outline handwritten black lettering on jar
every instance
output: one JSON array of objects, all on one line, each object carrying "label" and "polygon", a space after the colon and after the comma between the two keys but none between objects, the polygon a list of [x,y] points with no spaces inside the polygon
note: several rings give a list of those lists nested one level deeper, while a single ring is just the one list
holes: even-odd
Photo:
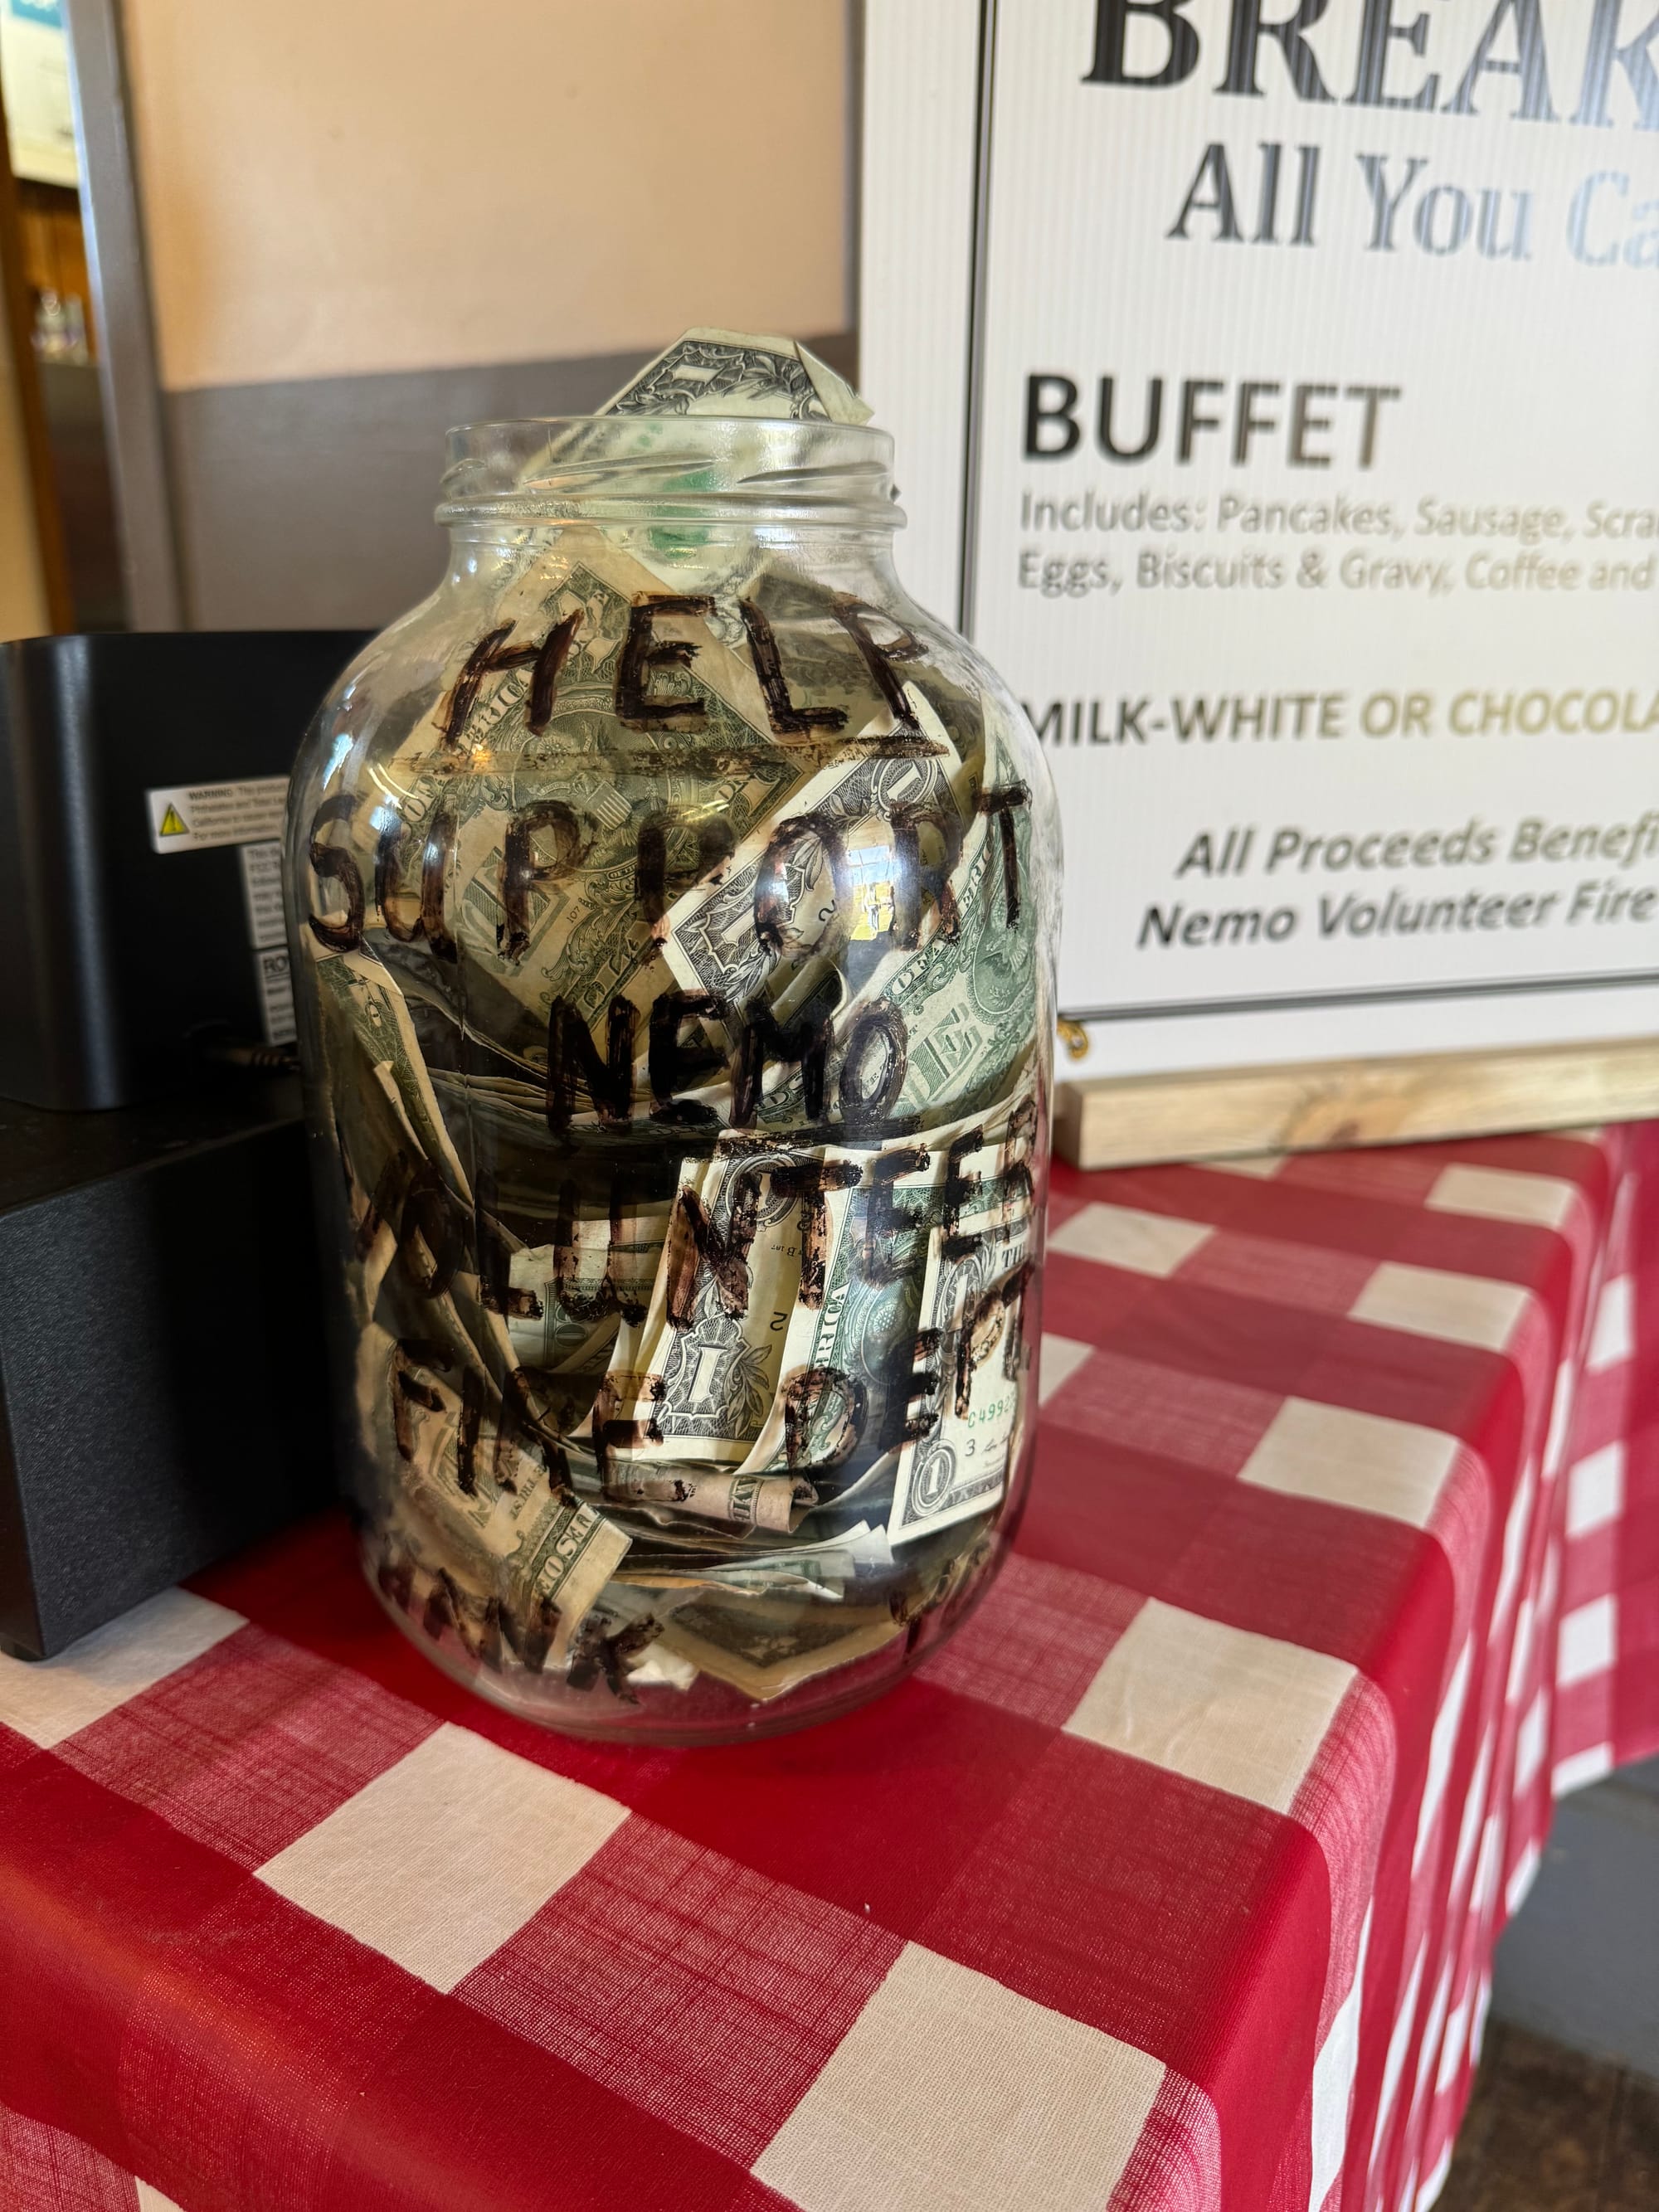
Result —
[{"label": "handwritten black lettering on jar", "polygon": [[[473,1231],[480,1302],[487,1311],[504,1315],[513,1310],[514,1295],[510,1281],[510,1252],[499,1218],[498,1181],[493,1170],[482,1170],[475,1178]],[[525,1319],[539,1316],[539,1303],[531,1294]]]},{"label": "handwritten black lettering on jar", "polygon": [[899,1249],[927,1229],[924,1210],[898,1203],[892,1187],[901,1176],[926,1173],[932,1156],[925,1147],[913,1146],[894,1152],[872,1162],[866,1200],[860,1267],[866,1282],[883,1286],[903,1280],[915,1268],[914,1255]]},{"label": "handwritten black lettering on jar", "polygon": [[383,827],[377,842],[374,878],[375,904],[383,927],[397,943],[408,944],[418,941],[425,933],[424,917],[418,910],[413,921],[406,921],[400,913],[405,854],[415,834],[394,821]]},{"label": "handwritten black lettering on jar", "polygon": [[455,850],[456,823],[447,810],[440,810],[427,834],[421,854],[420,898],[420,927],[434,957],[452,963],[458,958],[458,948],[445,923],[445,891]]},{"label": "handwritten black lettering on jar", "polygon": [[560,998],[550,1003],[548,1020],[545,1110],[548,1127],[556,1133],[568,1128],[574,1113],[579,1083],[586,1089],[602,1121],[613,1127],[625,1124],[631,1117],[633,1093],[633,1041],[638,1011],[627,1000],[614,998],[609,1009],[606,1054],[601,1060],[580,1010]]},{"label": "handwritten black lettering on jar", "polygon": [[757,1231],[760,1194],[760,1177],[744,1169],[734,1177],[729,1222],[722,1231],[696,1193],[685,1189],[679,1193],[670,1226],[666,1261],[666,1315],[671,1325],[684,1331],[694,1320],[699,1279],[705,1269],[711,1275],[726,1313],[740,1318],[748,1310],[751,1286],[747,1261]]},{"label": "handwritten black lettering on jar", "polygon": [[441,730],[445,744],[455,745],[464,730],[487,675],[529,666],[532,671],[526,711],[526,726],[533,735],[546,728],[556,698],[558,681],[580,618],[574,613],[550,629],[541,643],[509,647],[506,642],[512,634],[511,623],[495,629],[480,641],[468,658],[453,690]]},{"label": "handwritten black lettering on jar", "polygon": [[868,1127],[884,1121],[902,1090],[908,1063],[908,1038],[903,1018],[896,1007],[877,1005],[860,1016],[851,1030],[843,1053],[839,1076],[838,1099],[842,1119],[850,1129]]},{"label": "handwritten black lettering on jar", "polygon": [[976,1369],[986,1363],[1000,1343],[1003,1352],[1005,1373],[1014,1375],[1023,1340],[1022,1325],[1024,1297],[1031,1271],[1029,1262],[1013,1274],[985,1291],[964,1319],[957,1341],[956,1365],[956,1405],[958,1413],[966,1413],[970,1403],[972,1378]]},{"label": "handwritten black lettering on jar", "polygon": [[901,803],[894,807],[890,817],[898,863],[895,883],[896,903],[895,936],[899,945],[909,949],[920,943],[925,870],[921,857],[921,832],[926,827],[936,833],[945,854],[933,894],[941,936],[948,942],[956,942],[960,932],[960,910],[952,879],[960,863],[963,834],[963,823],[939,805],[911,805]]},{"label": "handwritten black lettering on jar", "polygon": [[1010,1116],[1003,1169],[1005,1202],[1037,1203],[1037,1194],[1033,1171],[1033,1158],[1040,1139],[1039,1113],[1035,1099],[1023,1102]]},{"label": "handwritten black lettering on jar", "polygon": [[[921,658],[925,650],[908,627],[852,594],[837,594],[832,602],[833,613],[856,644],[871,676],[893,717],[896,731],[914,739],[925,742],[905,691],[902,667]],[[897,630],[897,635],[884,643],[874,637],[870,626],[875,621]]]},{"label": "handwritten black lettering on jar", "polygon": [[561,1183],[553,1239],[554,1281],[561,1304],[579,1321],[592,1322],[616,1313],[634,1322],[643,1318],[643,1307],[622,1297],[613,1276],[614,1256],[619,1237],[623,1184],[620,1178],[612,1185],[605,1267],[594,1289],[586,1292],[579,1287],[580,1263],[577,1243],[578,1194],[574,1181],[568,1178]]},{"label": "handwritten black lettering on jar", "polygon": [[532,1444],[543,1463],[549,1486],[556,1492],[568,1477],[568,1462],[556,1433],[550,1434],[534,1410],[536,1385],[524,1367],[509,1368],[503,1378],[493,1472],[497,1488],[516,1492],[518,1480],[509,1466],[514,1447],[522,1440]]},{"label": "handwritten black lettering on jar", "polygon": [[419,842],[416,915],[411,921],[399,913],[399,902],[406,897],[404,881],[407,854],[415,839],[413,834],[394,822],[382,830],[376,844],[374,881],[376,908],[383,926],[395,942],[406,945],[425,940],[434,957],[453,962],[458,951],[446,924],[445,897],[447,878],[455,855],[456,826],[452,815],[441,808]]},{"label": "handwritten black lettering on jar", "polygon": [[435,1414],[443,1412],[444,1400],[435,1386],[421,1379],[422,1369],[447,1373],[453,1364],[449,1352],[441,1344],[416,1339],[400,1340],[394,1347],[390,1370],[398,1449],[405,1461],[414,1457],[414,1443],[405,1409],[412,1404]]},{"label": "handwritten black lettering on jar", "polygon": [[943,1347],[943,1332],[931,1328],[919,1331],[913,1341],[911,1370],[907,1379],[908,1395],[902,1434],[904,1441],[915,1442],[933,1433],[940,1422],[938,1399],[942,1375],[939,1366],[924,1364],[938,1360]]},{"label": "handwritten black lettering on jar", "polygon": [[861,1179],[862,1169],[849,1163],[833,1164],[806,1158],[774,1174],[775,1187],[799,1206],[799,1229],[800,1257],[799,1304],[810,1310],[822,1305],[825,1287],[828,1225],[825,1194],[855,1188]]},{"label": "handwritten black lettering on jar", "polygon": [[844,708],[799,707],[791,696],[772,628],[757,605],[751,599],[740,599],[739,608],[774,734],[785,739],[804,737],[817,730],[834,733],[845,728],[847,719]]},{"label": "handwritten black lettering on jar", "polygon": [[830,866],[837,902],[845,901],[848,889],[847,854],[838,823],[828,815],[819,812],[786,819],[769,844],[757,872],[753,904],[755,936],[768,951],[776,955],[784,951],[784,928],[790,918],[787,865],[803,846],[816,846],[822,850]]},{"label": "handwritten black lettering on jar", "polygon": [[659,933],[667,907],[667,878],[668,873],[666,817],[661,812],[653,812],[641,826],[635,850],[635,890],[641,915],[654,934]]},{"label": "handwritten black lettering on jar", "polygon": [[[1033,743],[993,678],[860,556],[820,576],[810,532],[785,544],[677,510],[634,533],[560,521],[538,551],[519,504],[496,548],[479,532],[416,636],[351,678],[295,781],[296,988],[338,1234],[343,1389],[369,1571],[389,1607],[449,1666],[532,1716],[624,1733],[639,1723],[717,1733],[808,1711],[848,1693],[817,1658],[829,1629],[846,1638],[848,1682],[889,1679],[957,1618],[998,1557],[1027,1458],[1045,1148],[1053,811]],[[756,436],[866,450],[841,425],[759,423]],[[838,1601],[801,1594],[810,1571]]]},{"label": "handwritten black lettering on jar", "polygon": [[[538,885],[557,883],[576,870],[588,842],[575,812],[562,800],[547,798],[514,813],[507,828],[500,878],[500,901],[506,920],[498,928],[498,945],[503,959],[517,962],[530,947],[529,898]],[[546,864],[537,858],[537,836],[546,835],[554,848],[554,859]]]},{"label": "handwritten black lettering on jar", "polygon": [[405,1278],[419,1299],[438,1299],[450,1288],[464,1255],[464,1231],[453,1202],[435,1166],[427,1164],[417,1171],[409,1183],[401,1209],[396,1255]]},{"label": "handwritten black lettering on jar", "polygon": [[[735,843],[729,825],[719,817],[702,818],[688,828],[670,810],[653,809],[641,824],[635,846],[635,890],[641,917],[655,935],[661,935],[669,900],[690,885],[714,874],[730,857]],[[670,865],[671,838],[684,842],[688,835],[695,841],[695,857],[689,868]]]},{"label": "handwritten black lettering on jar", "polygon": [[414,1594],[415,1563],[410,1554],[383,1552],[377,1561],[375,1577],[377,1587],[392,1605],[400,1613],[409,1613]]},{"label": "handwritten black lettering on jar", "polygon": [[[811,1459],[814,1474],[830,1474],[849,1460],[864,1435],[868,1409],[868,1394],[862,1382],[836,1368],[822,1365],[805,1369],[786,1384],[784,1413],[785,1464],[793,1470],[802,1470]],[[838,1417],[833,1444],[812,1455],[812,1435],[826,1402],[836,1407]]]},{"label": "handwritten black lettering on jar", "polygon": [[336,885],[345,901],[346,913],[343,921],[335,922],[313,911],[307,917],[310,930],[319,941],[336,951],[353,951],[362,940],[365,906],[363,884],[356,860],[349,850],[322,842],[324,831],[333,823],[350,821],[356,810],[351,797],[341,794],[325,801],[315,811],[308,846],[309,864],[313,876]]},{"label": "handwritten black lettering on jar", "polygon": [[[603,1055],[578,1009],[556,998],[549,1008],[545,1112],[550,1130],[568,1130],[584,1092],[605,1124],[626,1125],[634,1107],[633,1045],[639,1010],[621,997],[611,1002]],[[592,840],[574,811],[562,801],[545,799],[514,813],[506,827],[497,888],[505,921],[496,928],[497,948],[503,960],[520,960],[530,946],[529,896],[536,887],[564,880],[578,868]],[[738,1043],[732,1064],[732,1128],[753,1127],[768,1065],[800,1065],[806,1122],[820,1121],[834,1035],[828,1015],[811,1010],[785,1024],[757,1000],[735,1022]],[[732,1018],[718,994],[669,990],[651,1004],[649,1070],[652,1118],[686,1127],[719,1124],[714,1109],[676,1095],[708,1080],[721,1065],[718,1052],[682,1040],[688,1021],[724,1023]],[[418,914],[411,922],[398,912],[408,833],[394,823],[381,830],[376,845],[375,908],[387,934],[401,945],[424,941],[437,957],[453,962],[459,955],[445,917],[446,894],[458,840],[454,817],[441,809],[422,842]],[[936,831],[945,853],[932,895],[940,937],[953,943],[961,931],[959,899],[952,878],[961,861],[964,831],[939,805],[896,805],[889,817],[895,845],[895,943],[907,948],[920,941],[923,916],[922,830]],[[908,1042],[897,1010],[877,1007],[858,1019],[842,1047],[839,1100],[842,1120],[861,1129],[878,1125],[902,1085]],[[753,907],[756,938],[770,951],[781,953],[789,920],[788,864],[803,848],[816,848],[826,859],[838,902],[848,896],[848,856],[839,825],[818,812],[787,820],[771,840],[757,875]],[[341,885],[349,910],[343,924],[313,915],[309,925],[322,941],[342,950],[362,943],[363,899],[356,864],[347,849],[320,843],[321,830],[351,817],[350,801],[334,799],[319,811],[310,850],[313,872]],[[975,804],[998,835],[984,864],[998,872],[1003,927],[1017,926],[1023,902],[1014,814],[1030,802],[1024,783],[981,793]],[[670,881],[665,815],[653,811],[639,825],[634,890],[641,918],[654,931],[662,926]],[[719,821],[698,824],[695,882],[730,858],[731,830]],[[536,857],[538,836],[554,845],[551,861]]]},{"label": "handwritten black lettering on jar", "polygon": [[714,613],[714,598],[705,594],[642,596],[633,606],[618,665],[614,697],[616,717],[627,728],[647,731],[662,727],[682,729],[703,720],[707,711],[701,702],[674,696],[647,696],[647,686],[656,672],[690,668],[699,647],[689,639],[658,639],[654,628],[657,620],[672,617],[705,617]]},{"label": "handwritten black lettering on jar", "polygon": [[978,803],[979,811],[994,822],[1000,835],[1003,886],[1005,925],[1012,929],[1019,919],[1021,892],[1018,860],[1012,814],[1014,810],[1030,805],[1030,789],[1021,783],[997,791],[981,793]]},{"label": "handwritten black lettering on jar", "polygon": [[952,1139],[946,1152],[940,1215],[941,1234],[948,1239],[958,1238],[963,1212],[975,1203],[983,1187],[981,1176],[964,1172],[963,1162],[981,1146],[982,1129],[974,1127]]},{"label": "handwritten black lettering on jar", "polygon": [[796,1065],[801,1068],[804,1115],[808,1123],[818,1121],[823,1113],[832,1031],[828,1017],[809,1009],[791,1023],[779,1023],[763,1004],[752,1001],[740,1018],[737,1057],[732,1069],[730,1126],[735,1129],[752,1128],[757,1115],[767,1065]]},{"label": "handwritten black lettering on jar", "polygon": [[414,1163],[401,1149],[390,1156],[382,1168],[356,1229],[353,1249],[359,1259],[368,1256],[381,1228],[399,1214],[416,1172]]},{"label": "handwritten black lettering on jar", "polygon": [[609,1491],[611,1486],[614,1452],[635,1449],[650,1440],[650,1423],[618,1418],[616,1412],[617,1399],[615,1385],[607,1375],[596,1396],[588,1431],[602,1489]]},{"label": "handwritten black lettering on jar", "polygon": [[[710,1045],[688,1045],[682,1035],[688,1024],[723,1025],[730,1019],[730,1010],[725,1000],[713,992],[670,990],[661,994],[652,1004],[647,1067],[653,1120],[684,1127],[715,1127],[719,1118],[713,1108],[696,1101],[678,1098],[676,1094],[709,1081],[722,1066],[722,1055]],[[757,1094],[758,1073],[751,1079]]]},{"label": "handwritten black lettering on jar", "polygon": [[465,1641],[465,1608],[458,1589],[449,1570],[441,1567],[435,1571],[421,1622],[422,1632],[434,1641],[441,1640],[447,1630],[454,1630]]},{"label": "handwritten black lettering on jar", "polygon": [[561,1624],[559,1607],[550,1599],[543,1598],[537,1602],[535,1629],[526,1641],[524,1656],[526,1667],[533,1673],[540,1673],[544,1668],[553,1639]]},{"label": "handwritten black lettering on jar", "polygon": [[473,1368],[467,1367],[461,1376],[461,1407],[457,1440],[456,1463],[458,1486],[464,1495],[471,1496],[477,1493],[476,1459],[483,1415],[483,1379]]}]

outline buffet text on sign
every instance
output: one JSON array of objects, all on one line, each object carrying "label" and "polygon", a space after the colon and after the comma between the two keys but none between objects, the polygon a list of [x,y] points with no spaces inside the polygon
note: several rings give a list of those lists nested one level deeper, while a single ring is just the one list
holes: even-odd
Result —
[{"label": "buffet text on sign", "polygon": [[954,517],[914,547],[907,577],[921,600],[963,620],[1020,690],[1060,789],[1069,860],[1060,1006],[1090,1027],[1091,1073],[1642,1035],[1659,1016],[1659,14],[1626,0],[873,0],[866,66],[863,346],[866,387],[894,425],[914,505]]}]

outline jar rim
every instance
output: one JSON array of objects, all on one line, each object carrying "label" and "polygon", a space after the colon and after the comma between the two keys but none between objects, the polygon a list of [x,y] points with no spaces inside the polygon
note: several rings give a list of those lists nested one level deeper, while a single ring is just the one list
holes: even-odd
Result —
[{"label": "jar rim", "polygon": [[866,424],[736,416],[623,415],[509,418],[452,427],[436,519],[445,526],[479,523],[708,521],[863,531],[897,529],[904,521],[891,481],[892,438],[887,431]]}]

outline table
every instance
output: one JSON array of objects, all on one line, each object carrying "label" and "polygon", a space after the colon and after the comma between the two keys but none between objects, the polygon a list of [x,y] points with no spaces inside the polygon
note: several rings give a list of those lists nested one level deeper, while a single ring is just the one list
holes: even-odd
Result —
[{"label": "table", "polygon": [[156,1600],[46,1667],[0,1666],[0,2203],[20,2212],[180,2205],[189,2212],[539,2212],[546,2207],[1180,2212],[1422,2212],[1437,2191],[1479,2046],[1494,1938],[1528,1888],[1557,1795],[1659,1742],[1659,1125],[1597,1133],[1055,1178],[1039,1470],[1014,1560],[961,1634],[886,1701],[813,1732],[718,1751],[627,1749],[562,1741],[467,1698],[386,1623],[359,1581],[343,1522],[331,1516]]}]

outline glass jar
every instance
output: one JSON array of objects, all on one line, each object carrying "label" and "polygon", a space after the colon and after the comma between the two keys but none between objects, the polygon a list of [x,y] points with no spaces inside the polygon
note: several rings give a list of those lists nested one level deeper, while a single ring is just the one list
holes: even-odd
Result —
[{"label": "glass jar", "polygon": [[442,1666],[499,1705],[574,1733],[684,1742],[787,1728],[858,1704],[899,1678],[973,1605],[1011,1540],[1033,1443],[1059,856],[1052,788],[1028,722],[983,661],[906,596],[891,567],[890,440],[875,428],[793,420],[620,417],[478,425],[453,434],[441,507],[453,552],[441,588],[359,655],[319,714],[292,781],[288,879],[294,976],[329,1281],[341,1444],[368,1574],[391,1615]]}]

